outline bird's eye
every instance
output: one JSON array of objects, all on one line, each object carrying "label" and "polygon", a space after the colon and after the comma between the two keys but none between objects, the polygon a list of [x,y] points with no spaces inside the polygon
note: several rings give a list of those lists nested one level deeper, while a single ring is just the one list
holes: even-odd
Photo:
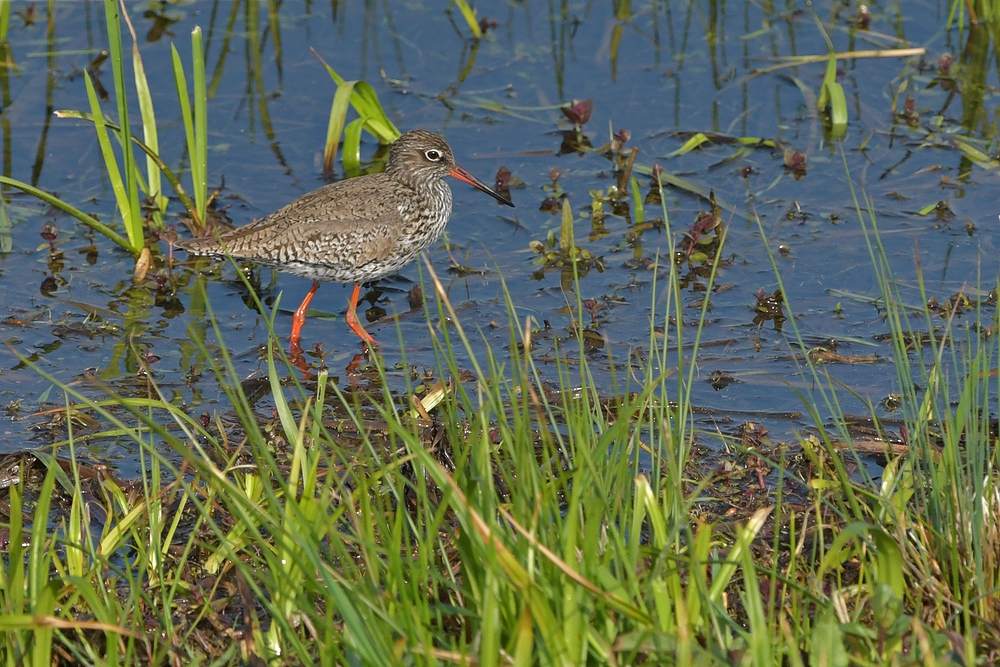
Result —
[{"label": "bird's eye", "polygon": [[425,151],[424,155],[429,161],[436,162],[438,161],[443,157],[440,151],[436,149],[430,149]]}]

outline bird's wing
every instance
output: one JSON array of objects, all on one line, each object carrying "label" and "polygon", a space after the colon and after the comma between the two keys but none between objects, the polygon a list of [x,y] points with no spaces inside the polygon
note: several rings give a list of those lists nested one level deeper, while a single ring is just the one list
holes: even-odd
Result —
[{"label": "bird's wing", "polygon": [[[308,193],[268,216],[214,238],[192,239],[179,245],[192,254],[223,255],[227,253],[236,258],[275,263],[287,262],[291,251],[299,261],[356,267],[386,257],[395,245],[400,226],[398,200],[393,194],[392,183],[380,184],[381,174],[368,177],[366,181],[350,180],[326,185]],[[386,192],[389,196],[371,196]]]},{"label": "bird's wing", "polygon": [[392,215],[374,219],[367,219],[362,223],[346,220],[333,226],[327,221],[302,224],[297,232],[306,250],[306,257],[328,258],[317,263],[334,264],[356,269],[370,262],[383,260],[390,255],[396,243],[401,228],[397,216]]}]

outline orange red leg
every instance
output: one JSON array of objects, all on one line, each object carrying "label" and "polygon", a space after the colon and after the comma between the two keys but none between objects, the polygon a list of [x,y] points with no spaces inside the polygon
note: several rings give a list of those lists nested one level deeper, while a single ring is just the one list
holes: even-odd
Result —
[{"label": "orange red leg", "polygon": [[[305,322],[307,309],[321,282],[313,282],[313,284],[300,305],[294,313],[290,340],[290,346],[293,357],[301,357],[302,353],[301,342],[301,331]],[[360,295],[360,285],[356,285],[353,290],[346,318],[347,323],[353,332],[361,338],[366,344],[374,347],[378,345],[372,337],[361,325],[357,317],[356,310]]]},{"label": "orange red leg", "polygon": [[347,324],[352,330],[356,334],[367,344],[374,347],[378,345],[372,337],[361,325],[357,317],[356,310],[360,295],[360,285],[355,285],[352,294],[346,317]]},{"label": "orange red leg", "polygon": [[293,324],[290,339],[290,343],[293,353],[297,350],[301,353],[300,337],[301,339],[301,331],[306,318],[306,311],[321,282],[315,281],[302,302],[295,312],[293,318]]}]

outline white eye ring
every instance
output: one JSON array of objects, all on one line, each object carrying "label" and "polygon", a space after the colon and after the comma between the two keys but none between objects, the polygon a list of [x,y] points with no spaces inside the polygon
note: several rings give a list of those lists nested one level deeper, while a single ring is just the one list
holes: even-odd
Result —
[{"label": "white eye ring", "polygon": [[424,152],[425,158],[432,162],[436,162],[441,160],[442,156],[441,152],[436,149],[429,149]]}]

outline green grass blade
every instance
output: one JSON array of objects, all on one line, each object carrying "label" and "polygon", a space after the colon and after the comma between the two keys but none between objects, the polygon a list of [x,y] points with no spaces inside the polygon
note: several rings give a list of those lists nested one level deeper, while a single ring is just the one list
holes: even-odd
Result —
[{"label": "green grass blade", "polygon": [[375,89],[365,81],[357,81],[351,100],[356,112],[362,117],[366,119],[365,128],[383,144],[388,144],[393,142],[400,136],[400,132],[387,116],[379,100]]},{"label": "green grass blade", "polygon": [[0,42],[6,42],[8,33],[11,8],[12,2],[2,2],[0,5]]},{"label": "green grass blade", "polygon": [[899,600],[903,600],[906,592],[905,571],[905,564],[902,552],[897,542],[884,529],[873,527],[871,531],[876,547],[875,559],[876,571],[876,582],[890,586],[893,592]]},{"label": "green grass blade", "polygon": [[[151,92],[138,46],[138,42],[135,31],[127,12],[124,17],[129,29],[132,40],[132,57],[134,81],[141,115],[143,132],[143,143],[155,153],[159,152],[157,125]],[[157,222],[162,225],[162,214],[166,212],[167,198],[162,194],[161,177],[161,171],[156,159],[147,154],[146,163],[147,194],[154,202],[159,211]],[[124,137],[120,137],[120,141],[129,141]]]},{"label": "green grass blade", "polygon": [[738,536],[724,563],[718,569],[714,576],[709,593],[711,600],[717,604],[721,604],[721,596],[742,561],[742,555],[744,551],[749,550],[751,544],[763,527],[768,516],[774,508],[773,507],[764,507],[756,511],[739,531]]},{"label": "green grass blade", "polygon": [[[173,189],[175,194],[185,208],[187,214],[193,218],[197,217],[197,210],[193,201],[184,188],[179,178],[151,147],[147,145],[135,135],[131,135],[131,141],[143,151],[157,166],[159,171],[167,180]],[[58,110],[53,113],[60,118],[73,118],[95,122],[92,114],[74,110]],[[121,135],[121,127],[105,119],[104,122],[107,128]]]},{"label": "green grass blade", "polygon": [[[128,239],[122,236],[112,228],[64,201],[45,191],[15,179],[0,175],[0,183],[15,187],[43,201],[75,218],[95,231],[103,235],[137,258],[140,250],[135,248]],[[110,140],[106,143],[110,150]],[[113,163],[115,171],[118,163]],[[100,142],[100,129],[98,132]]]},{"label": "green grass blade", "polygon": [[345,81],[338,85],[331,107],[324,153],[324,171],[331,172],[345,124],[348,109],[356,81]]},{"label": "green grass blade", "polygon": [[200,213],[201,207],[198,202],[198,197],[195,189],[197,185],[194,174],[194,158],[196,141],[192,108],[183,65],[175,46],[171,44],[171,50],[173,69],[179,105],[180,106],[188,151],[191,161],[194,210],[189,211],[192,215],[193,227],[198,230],[205,225],[205,219]]},{"label": "green grass blade", "polygon": [[202,29],[197,25],[191,33],[194,107],[194,131],[195,145],[189,147],[191,158],[193,186],[193,194],[200,220],[206,221],[208,196],[207,177],[208,134],[207,125],[207,97]]},{"label": "green grass blade", "polygon": [[688,138],[680,147],[669,153],[665,157],[667,158],[678,157],[694,150],[705,143],[710,143],[711,141],[705,133],[701,132],[697,132]]},{"label": "green grass blade", "polygon": [[56,593],[61,584],[57,579],[46,583],[39,592],[34,604],[34,617],[38,620],[34,632],[32,651],[32,665],[48,665],[52,664],[51,658],[54,629],[48,622],[38,622],[43,618],[52,616],[56,607]]},{"label": "green grass blade", "polygon": [[[665,184],[696,195],[707,201],[710,197],[710,190],[685,179],[663,171],[659,176],[661,186]],[[736,216],[746,219],[748,218],[746,211],[727,202],[716,193],[715,201],[720,208]],[[652,168],[647,166],[636,163],[633,168],[633,172],[645,175],[652,175]]]},{"label": "green grass blade", "polygon": [[[0,620],[5,616],[27,612],[25,604],[25,583],[27,574],[25,570],[23,513],[24,507],[23,496],[24,486],[23,480],[9,486],[8,501],[10,507],[9,522],[9,542],[7,563],[0,563],[0,573],[2,573],[5,613],[0,615]],[[16,645],[22,644],[23,638],[19,637],[10,643]]]},{"label": "green grass blade", "polygon": [[630,182],[633,198],[633,216],[635,224],[641,224],[645,221],[644,202],[640,190],[638,181],[634,175],[630,177]]},{"label": "green grass blade", "polygon": [[13,248],[12,227],[12,222],[6,201],[0,198],[0,254],[10,253]]},{"label": "green grass blade", "polygon": [[1000,161],[988,155],[981,150],[973,146],[962,138],[955,135],[952,139],[957,147],[972,161],[979,166],[988,169],[992,170],[1000,168]]},{"label": "green grass blade", "polygon": [[[159,151],[157,127],[151,94],[143,65],[138,48],[134,46],[133,57],[133,66],[143,128],[143,141],[154,153]],[[167,200],[162,194],[161,173],[156,161],[147,155],[146,159],[147,189],[148,194],[156,203],[161,212],[165,211]]]},{"label": "green grass blade", "polygon": [[[34,509],[32,530],[28,550],[28,596],[32,612],[49,616],[54,608],[54,598],[49,597],[46,591],[50,581],[50,567],[52,562],[53,552],[47,548],[49,541],[48,530],[52,497],[56,484],[56,473],[57,464],[50,464],[43,480]],[[51,630],[44,636],[41,630],[36,630],[35,642],[51,645]]]},{"label": "green grass blade", "polygon": [[90,76],[89,71],[85,76],[86,89],[98,138],[100,148],[120,213],[125,223],[128,239],[127,246],[132,253],[137,254],[142,245],[141,234],[137,240],[127,221],[132,218],[132,203],[127,191],[127,186],[122,177],[108,134],[106,123],[100,109],[100,104]]},{"label": "green grass blade", "polygon": [[[130,243],[138,251],[144,244],[143,229],[144,217],[140,207],[133,149],[131,142],[125,141],[121,144],[122,152],[122,168],[120,173],[124,190],[123,196],[118,198],[119,207]],[[123,48],[118,0],[105,0],[105,15],[109,41],[109,57],[112,63],[114,90],[120,126],[127,131],[130,127],[123,57]],[[96,117],[100,112],[91,106]],[[107,153],[105,155],[107,165]]]},{"label": "green grass blade", "polygon": [[474,38],[479,39],[483,34],[476,16],[475,10],[470,7],[466,0],[453,0],[453,2],[459,9]]},{"label": "green grass blade", "polygon": [[[387,116],[381,104],[373,87],[364,81],[355,81],[353,87],[349,102],[358,115],[365,120],[362,128],[369,131],[381,144],[389,144],[396,140],[400,135],[399,131]],[[321,58],[314,48],[312,53],[323,65],[339,89],[348,82]],[[328,144],[332,140],[328,133]]]},{"label": "green grass blade", "polygon": [[360,149],[361,135],[365,120],[364,118],[357,118],[346,126],[344,133],[344,139],[341,153],[343,166],[346,173],[357,172],[360,168]]},{"label": "green grass blade", "polygon": [[753,665],[770,665],[774,664],[772,656],[772,633],[768,621],[768,616],[765,610],[752,552],[748,549],[743,551],[743,556],[741,565],[744,576],[744,587],[743,595],[749,623],[748,639],[750,646],[749,651],[753,658]]},{"label": "green grass blade", "polygon": [[846,132],[848,120],[848,112],[845,94],[842,85],[836,80],[837,68],[837,58],[835,53],[831,53],[828,62],[827,67],[821,87],[821,91],[817,105],[821,111],[829,108],[830,126],[830,135],[832,139],[842,138]]},{"label": "green grass blade", "polygon": [[[268,375],[275,404],[274,408],[278,414],[287,442],[294,443],[300,438],[300,428],[285,397],[280,381],[281,377],[277,370],[275,363],[273,347],[269,346],[267,359],[268,369]],[[276,306],[272,312],[272,318],[278,311]],[[273,319],[269,324],[273,327]]]}]

